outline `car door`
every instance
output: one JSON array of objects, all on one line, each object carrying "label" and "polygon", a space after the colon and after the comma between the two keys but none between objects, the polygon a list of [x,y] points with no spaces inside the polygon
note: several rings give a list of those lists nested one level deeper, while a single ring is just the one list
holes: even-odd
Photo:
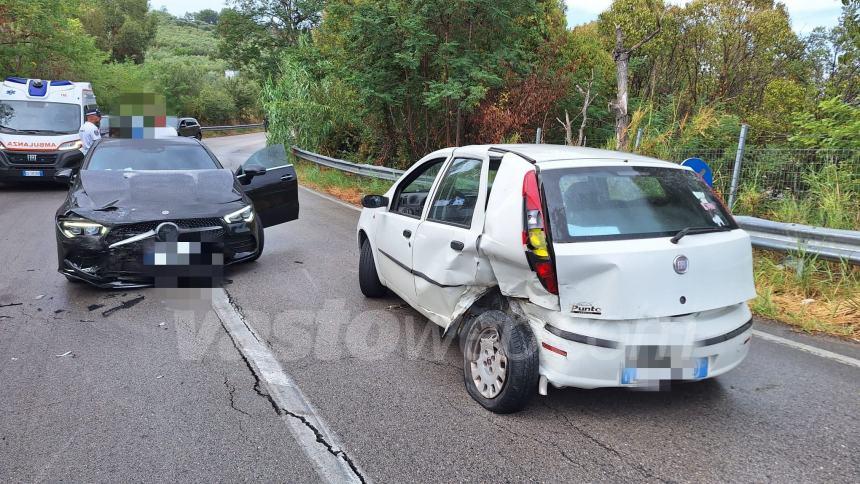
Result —
[{"label": "car door", "polygon": [[374,242],[377,253],[376,261],[380,275],[387,287],[409,302],[414,301],[414,286],[412,270],[412,241],[426,206],[431,190],[447,158],[440,157],[421,161],[417,166],[401,179],[394,191],[387,211],[380,212],[377,216]]},{"label": "car door", "polygon": [[482,230],[488,190],[489,159],[485,151],[477,150],[457,149],[435,189],[431,203],[425,217],[418,226],[413,242],[413,267],[416,301],[419,306],[436,317],[430,319],[446,328],[456,314],[458,303],[470,286],[491,283],[485,269],[489,269],[489,262],[479,254],[479,241]]},{"label": "car door", "polygon": [[[289,162],[286,151],[283,145],[271,145],[253,154],[239,169],[236,175],[245,193],[249,196],[264,227],[268,227],[297,219],[299,214],[298,187],[296,172],[294,166]],[[249,175],[250,171],[262,171],[262,173],[254,176]]]}]

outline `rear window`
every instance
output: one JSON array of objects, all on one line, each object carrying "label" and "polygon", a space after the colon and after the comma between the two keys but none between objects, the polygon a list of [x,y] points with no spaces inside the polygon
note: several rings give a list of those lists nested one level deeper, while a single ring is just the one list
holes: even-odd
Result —
[{"label": "rear window", "polygon": [[732,220],[710,189],[692,171],[667,168],[641,167],[590,167],[541,171],[541,181],[549,209],[553,240],[557,242],[567,242],[662,237],[673,235],[685,228],[736,228]]},{"label": "rear window", "polygon": [[193,143],[167,143],[156,140],[125,141],[117,144],[99,144],[93,151],[87,167],[88,170],[140,171],[152,170],[194,170],[217,169],[221,167],[201,145]]}]

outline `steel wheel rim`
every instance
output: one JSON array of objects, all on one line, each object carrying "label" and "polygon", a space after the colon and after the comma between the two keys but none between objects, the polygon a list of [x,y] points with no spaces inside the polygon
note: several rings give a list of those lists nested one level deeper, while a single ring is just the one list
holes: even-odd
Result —
[{"label": "steel wheel rim", "polygon": [[506,354],[501,346],[499,332],[494,328],[490,327],[482,329],[469,346],[467,358],[469,362],[472,381],[478,391],[484,398],[491,399],[497,397],[504,387],[507,377],[508,364]]}]

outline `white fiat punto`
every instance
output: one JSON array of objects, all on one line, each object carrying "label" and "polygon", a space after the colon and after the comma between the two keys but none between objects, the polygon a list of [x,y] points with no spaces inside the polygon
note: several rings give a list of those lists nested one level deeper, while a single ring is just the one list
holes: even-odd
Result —
[{"label": "white fiat punto", "polygon": [[489,411],[504,413],[520,410],[535,393],[546,394],[547,386],[580,388],[653,386],[668,381],[699,380],[718,376],[737,366],[748,353],[753,321],[746,302],[755,296],[750,238],[736,223],[721,201],[694,171],[676,164],[627,153],[552,145],[500,145],[451,148],[436,151],[414,164],[386,194],[365,196],[357,231],[360,256],[359,286],[367,297],[381,297],[388,288],[449,334],[459,334],[464,360],[464,380],[468,393]]}]

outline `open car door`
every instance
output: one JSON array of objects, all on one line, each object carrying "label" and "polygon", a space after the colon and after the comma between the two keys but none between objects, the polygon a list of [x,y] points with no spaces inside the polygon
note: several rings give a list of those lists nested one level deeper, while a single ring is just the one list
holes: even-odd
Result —
[{"label": "open car door", "polygon": [[289,161],[283,144],[269,146],[253,154],[237,171],[236,175],[245,193],[249,196],[264,227],[268,227],[297,219],[299,214],[298,187],[296,172],[294,167]]}]

